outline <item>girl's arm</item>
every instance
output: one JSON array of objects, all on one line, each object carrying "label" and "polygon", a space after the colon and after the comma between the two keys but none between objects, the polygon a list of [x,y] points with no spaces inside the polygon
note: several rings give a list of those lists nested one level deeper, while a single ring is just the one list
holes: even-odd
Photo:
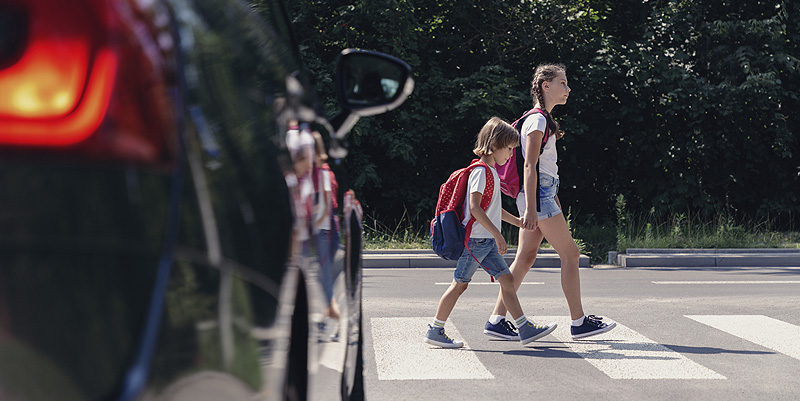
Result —
[{"label": "girl's arm", "polygon": [[525,213],[521,216],[523,229],[536,230],[538,223],[538,218],[536,212],[536,202],[539,195],[536,190],[538,179],[538,174],[536,166],[540,152],[541,143],[544,133],[538,129],[528,134],[526,142],[526,156],[524,164],[524,186],[526,205]]},{"label": "girl's arm", "polygon": [[486,213],[480,206],[482,195],[480,192],[472,192],[469,196],[469,209],[471,214],[476,220],[478,222],[492,234],[497,244],[500,255],[506,254],[507,246],[506,242],[498,228],[492,222]]}]

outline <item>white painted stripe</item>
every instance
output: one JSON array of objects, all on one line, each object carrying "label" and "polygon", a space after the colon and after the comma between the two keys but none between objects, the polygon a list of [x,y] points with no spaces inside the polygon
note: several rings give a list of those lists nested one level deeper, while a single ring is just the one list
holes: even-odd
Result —
[{"label": "white painted stripe", "polygon": [[[481,285],[496,285],[500,284],[496,281],[494,282],[470,282],[469,284],[470,286]],[[546,283],[542,282],[523,282],[520,284],[525,285],[543,285]],[[435,285],[446,285],[448,286],[452,284],[452,282],[436,282]]]},{"label": "white painted stripe", "polygon": [[767,348],[800,360],[800,327],[780,320],[761,315],[687,315],[686,317]]},{"label": "white painted stripe", "polygon": [[[429,345],[422,341],[433,318],[427,317],[396,317],[392,318],[371,318],[373,344],[379,380],[431,380],[454,379],[494,379],[494,377],[479,360],[475,352],[471,350],[465,341],[462,349],[445,349]],[[463,341],[456,327],[449,321],[445,325],[446,334],[458,341]]]},{"label": "white painted stripe", "polygon": [[650,281],[654,284],[666,284],[671,285],[675,284],[678,285],[682,284],[695,285],[702,284],[700,285],[711,284],[778,284],[800,284],[800,281],[796,280],[765,280],[761,281]]},{"label": "white painted stripe", "polygon": [[726,377],[692,361],[681,354],[653,341],[625,326],[618,323],[612,331],[583,340],[572,340],[570,332],[571,319],[566,316],[559,317],[536,316],[532,319],[538,323],[558,323],[558,328],[552,333],[555,337],[566,344],[572,350],[608,376],[613,379],[726,379]]},{"label": "white painted stripe", "polygon": [[329,330],[323,333],[316,333],[320,336],[330,338],[331,335],[338,331],[340,340],[338,341],[332,341],[328,340],[318,343],[321,350],[319,360],[320,365],[339,372],[343,372],[343,362],[345,358],[347,342],[340,339],[346,338],[345,328],[345,324],[337,324],[334,330]]}]

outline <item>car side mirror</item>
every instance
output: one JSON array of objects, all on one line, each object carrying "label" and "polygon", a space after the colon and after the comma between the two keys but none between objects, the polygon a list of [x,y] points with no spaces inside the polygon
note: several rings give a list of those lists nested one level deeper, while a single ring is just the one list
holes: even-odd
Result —
[{"label": "car side mirror", "polygon": [[394,57],[378,52],[354,49],[344,49],[337,59],[335,81],[338,102],[344,110],[332,119],[333,126],[336,138],[343,139],[360,117],[376,115],[392,110],[400,106],[413,91],[414,81],[411,75],[411,69],[408,64]]}]

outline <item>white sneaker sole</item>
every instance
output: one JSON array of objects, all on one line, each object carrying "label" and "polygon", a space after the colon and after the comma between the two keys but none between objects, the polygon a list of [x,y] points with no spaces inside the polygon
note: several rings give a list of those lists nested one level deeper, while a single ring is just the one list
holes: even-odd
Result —
[{"label": "white sneaker sole", "polygon": [[556,328],[558,324],[552,323],[551,323],[548,329],[537,335],[520,341],[522,345],[525,345],[544,337],[548,335],[553,332]]},{"label": "white sneaker sole", "polygon": [[489,330],[484,330],[484,334],[488,336],[500,339],[512,341],[519,341],[519,336],[512,336],[500,334]]},{"label": "white sneaker sole", "polygon": [[462,342],[458,342],[448,343],[436,341],[425,337],[424,342],[431,345],[438,346],[444,348],[459,348],[463,347],[463,343]]},{"label": "white sneaker sole", "polygon": [[572,339],[574,340],[586,338],[592,336],[598,335],[609,331],[616,327],[616,323],[614,322],[610,322],[612,323],[607,323],[607,326],[601,329],[596,330],[591,332],[584,333],[576,335],[572,335]]}]

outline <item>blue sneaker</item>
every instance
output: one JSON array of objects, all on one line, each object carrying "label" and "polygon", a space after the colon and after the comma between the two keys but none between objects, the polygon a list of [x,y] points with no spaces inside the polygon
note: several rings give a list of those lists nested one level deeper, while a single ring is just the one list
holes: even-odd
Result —
[{"label": "blue sneaker", "polygon": [[446,335],[443,327],[438,327],[429,325],[429,329],[424,340],[425,344],[426,343],[444,348],[460,348],[463,346],[463,342],[455,341]]},{"label": "blue sneaker", "polygon": [[609,323],[602,323],[602,317],[593,315],[589,315],[584,318],[584,322],[579,326],[571,326],[571,331],[572,339],[580,339],[607,332],[613,329],[617,324],[613,322]]},{"label": "blue sneaker", "polygon": [[485,326],[484,334],[494,337],[506,340],[511,340],[515,341],[519,340],[519,336],[516,331],[516,327],[505,319],[502,319],[498,324],[491,324],[488,320]]},{"label": "blue sneaker", "polygon": [[558,325],[554,323],[547,325],[539,325],[528,321],[523,325],[518,328],[520,341],[523,346],[531,342],[541,338],[551,333]]}]

